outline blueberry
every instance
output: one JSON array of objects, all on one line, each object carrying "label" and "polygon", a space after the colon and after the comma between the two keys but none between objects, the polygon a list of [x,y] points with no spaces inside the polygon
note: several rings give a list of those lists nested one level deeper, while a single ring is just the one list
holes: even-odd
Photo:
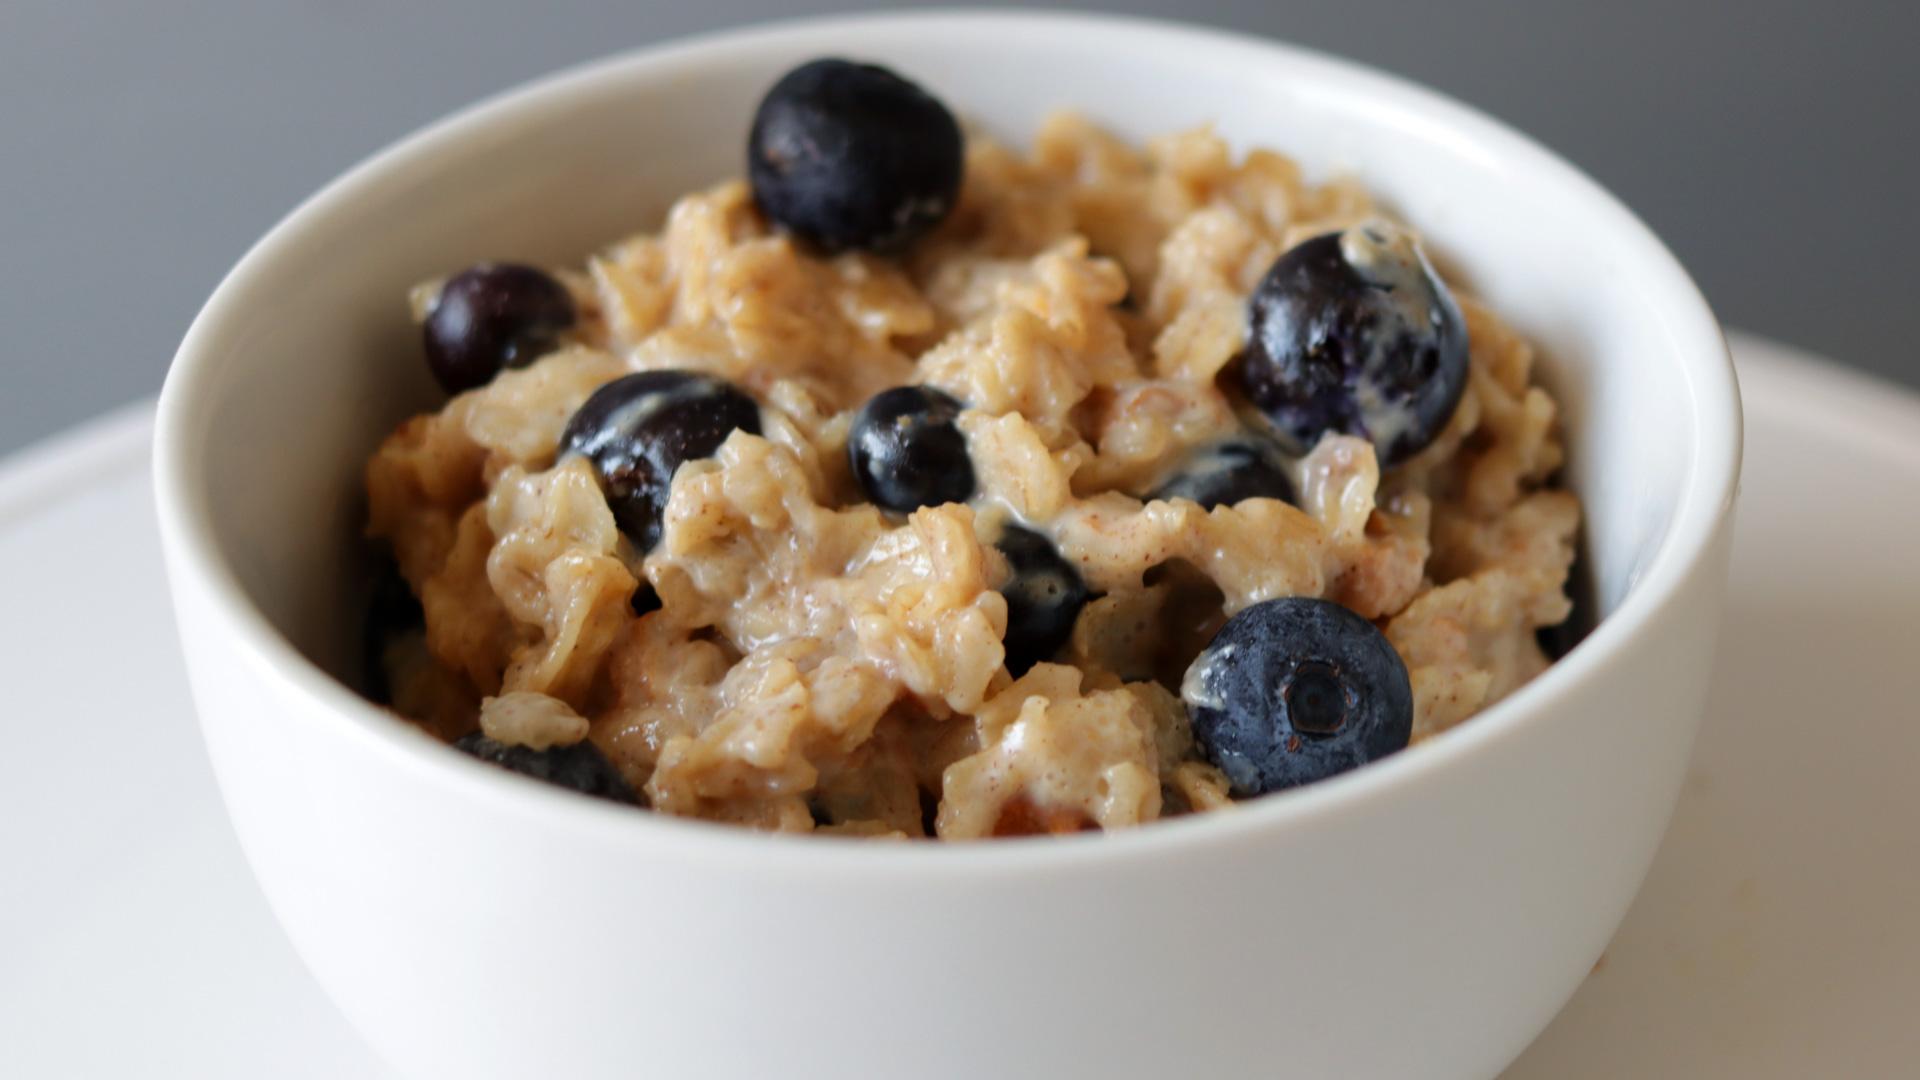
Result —
[{"label": "blueberry", "polygon": [[1258,436],[1241,436],[1201,448],[1185,460],[1172,477],[1166,480],[1149,495],[1149,499],[1165,500],[1186,498],[1209,510],[1220,505],[1232,505],[1246,499],[1262,497],[1293,503],[1294,491],[1286,469],[1286,462],[1278,447]]},{"label": "blueberry", "polygon": [[1413,708],[1409,677],[1401,658],[1373,624],[1345,607],[1317,598],[1289,597],[1256,603],[1232,616],[1190,666],[1181,687],[1197,741],[1207,758],[1225,773],[1237,798],[1260,795],[1325,778],[1401,750],[1410,742]]},{"label": "blueberry", "polygon": [[893,388],[871,398],[856,415],[849,431],[847,449],[852,472],[869,500],[885,509],[905,513],[921,507],[966,502],[975,490],[975,477],[964,436],[955,423],[962,403],[936,388],[911,386]]},{"label": "blueberry", "polygon": [[629,804],[638,803],[635,792],[612,763],[590,741],[538,750],[527,747],[501,743],[475,731],[455,741],[453,747],[478,759],[524,775],[584,794]]},{"label": "blueberry", "polygon": [[1091,597],[1078,572],[1042,534],[1020,527],[1007,525],[996,545],[1011,565],[1012,577],[1001,590],[1007,605],[1007,628],[1004,640],[1006,667],[1017,679],[1035,664],[1053,656],[1069,637],[1081,609]]},{"label": "blueberry", "polygon": [[1464,319],[1455,301],[1411,239],[1394,227],[1375,223],[1309,239],[1279,256],[1249,300],[1249,341],[1233,372],[1246,398],[1266,416],[1293,453],[1306,453],[1328,430],[1369,438],[1383,465],[1400,462],[1430,443],[1445,426],[1463,394],[1468,372],[1468,340]]},{"label": "blueberry", "polygon": [[561,436],[560,453],[586,455],[598,474],[619,528],[644,553],[658,542],[672,477],[682,463],[711,456],[735,429],[761,434],[758,407],[754,400],[727,381],[711,375],[677,370],[655,370],[624,376],[597,389],[569,420]]},{"label": "blueberry", "polygon": [[937,99],[885,68],[838,59],[819,59],[788,72],[762,99],[752,124],[748,148],[748,171],[756,204],[774,223],[827,254],[847,250],[892,251],[902,248],[946,218],[955,201],[963,171],[963,137],[953,116]]},{"label": "blueberry", "polygon": [[422,607],[392,561],[384,560],[374,577],[372,590],[363,625],[363,667],[365,688],[369,699],[381,704],[390,704],[392,691],[386,659],[389,647],[399,640],[424,631],[425,619]]},{"label": "blueberry", "polygon": [[468,269],[445,282],[436,298],[423,325],[424,348],[430,369],[445,390],[453,394],[485,385],[502,369],[524,366],[557,347],[561,334],[575,324],[576,314],[571,296],[562,284],[536,268],[516,264],[484,263]]}]

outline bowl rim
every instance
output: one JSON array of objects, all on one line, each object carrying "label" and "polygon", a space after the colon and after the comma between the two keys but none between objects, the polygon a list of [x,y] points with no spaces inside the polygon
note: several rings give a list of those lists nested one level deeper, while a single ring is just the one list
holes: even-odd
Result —
[{"label": "bowl rim", "polygon": [[[919,12],[821,16],[756,24],[681,38],[582,63],[502,91],[397,139],[322,187],[281,219],[227,272],[186,333],[164,383],[153,440],[157,507],[173,592],[198,594],[241,660],[277,693],[307,699],[329,715],[330,730],[408,771],[440,796],[486,798],[545,826],[600,833],[597,839],[696,862],[750,860],[757,867],[872,874],[955,875],[1061,873],[1242,841],[1248,834],[1297,829],[1367,801],[1381,801],[1551,719],[1554,699],[1600,674],[1640,629],[1677,601],[1676,595],[1702,568],[1732,510],[1740,467],[1742,424],[1737,381],[1720,327],[1695,283],[1645,224],[1593,179],[1524,134],[1442,93],[1353,61],[1263,37],[1165,20],[1104,14],[951,9]],[[815,39],[829,52],[859,51],[861,34],[930,35],[1069,33],[1111,35],[1163,49],[1206,50],[1237,61],[1281,62],[1310,80],[1447,131],[1484,153],[1525,166],[1536,183],[1562,188],[1629,241],[1636,269],[1666,301],[1665,335],[1682,363],[1695,426],[1682,493],[1663,539],[1619,604],[1577,647],[1502,701],[1407,753],[1301,788],[1239,805],[1233,812],[1182,816],[1115,833],[964,844],[878,844],[854,838],[781,835],[617,806],[524,780],[454,753],[403,724],[308,659],[267,619],[220,554],[211,523],[208,492],[194,480],[207,449],[203,425],[196,423],[204,387],[259,270],[325,227],[330,217],[441,153],[501,125],[566,112],[574,101],[601,95],[606,83],[642,74],[661,80],[680,69]]]}]

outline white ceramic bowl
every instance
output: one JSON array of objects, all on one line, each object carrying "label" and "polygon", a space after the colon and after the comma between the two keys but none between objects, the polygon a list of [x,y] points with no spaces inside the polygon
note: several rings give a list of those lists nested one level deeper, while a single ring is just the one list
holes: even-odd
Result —
[{"label": "white ceramic bowl", "polygon": [[[1647,868],[1675,799],[1700,711],[1723,581],[1741,435],[1736,386],[1715,321],[1685,272],[1637,220],[1584,176],[1518,134],[1435,94],[1353,65],[1263,41],[1154,23],[1058,15],[944,14],[818,21],[733,33],[622,56],[515,91],[411,137],[329,186],[271,232],[222,283],[181,346],[161,404],[155,467],[169,572],[206,740],[237,830],[275,911],[319,979],[380,1051],[415,1076],[1148,1076],[1467,1077],[1493,1075],[1544,1025],[1594,963]],[[1071,103],[1133,138],[1213,120],[1237,142],[1282,148],[1320,172],[1351,168],[1407,215],[1472,286],[1542,346],[1570,431],[1571,480],[1585,498],[1602,624],[1570,656],[1507,701],[1423,747],[1332,781],[1213,815],[1116,835],[947,847],[771,837],[611,807],[525,782],[442,749],[359,698],[330,673],[353,670],[360,461],[393,422],[433,401],[402,299],[410,284],[486,256],[565,261],[654,222],[673,196],[738,170],[751,106],[779,72],[822,53],[894,64],[991,129],[1020,140],[1048,108]]]}]

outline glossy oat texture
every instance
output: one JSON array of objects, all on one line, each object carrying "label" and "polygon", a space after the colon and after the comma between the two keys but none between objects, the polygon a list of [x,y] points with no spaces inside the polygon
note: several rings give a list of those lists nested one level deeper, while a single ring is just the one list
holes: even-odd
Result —
[{"label": "glossy oat texture", "polygon": [[[1564,620],[1579,500],[1548,483],[1564,459],[1553,398],[1533,381],[1533,349],[1484,304],[1462,297],[1471,355],[1466,392],[1429,446],[1384,473],[1368,440],[1329,432],[1286,468],[1298,504],[1258,497],[1213,507],[1148,494],[1206,465],[1215,446],[1253,434],[1219,379],[1246,347],[1248,296],[1279,255],[1312,237],[1354,235],[1381,213],[1358,177],[1310,183],[1292,160],[1267,148],[1240,154],[1205,126],[1131,145],[1072,113],[1049,118],[1025,152],[976,133],[957,210],[903,256],[821,255],[772,228],[738,180],[678,198],[661,227],[613,244],[564,277],[582,317],[568,346],[399,426],[367,466],[372,535],[389,543],[426,608],[425,648],[395,654],[396,706],[441,733],[507,730],[505,695],[547,694],[606,751],[655,810],[779,830],[952,838],[1132,826],[1168,814],[1227,805],[1225,780],[1196,745],[1179,691],[1183,672],[1225,618],[1261,599],[1325,596],[1380,624],[1412,673],[1416,742],[1500,699],[1546,667],[1534,630]],[[759,401],[762,421],[676,473],[658,540],[620,528],[588,463],[565,454],[558,428],[609,378],[655,367],[700,371],[726,378]],[[889,515],[865,501],[846,463],[849,422],[876,392],[925,384],[953,395],[976,477],[973,499]],[[1012,521],[1053,543],[1093,596],[1054,655],[1007,663],[1009,565],[997,540]],[[661,601],[634,615],[633,594],[650,588]]]}]

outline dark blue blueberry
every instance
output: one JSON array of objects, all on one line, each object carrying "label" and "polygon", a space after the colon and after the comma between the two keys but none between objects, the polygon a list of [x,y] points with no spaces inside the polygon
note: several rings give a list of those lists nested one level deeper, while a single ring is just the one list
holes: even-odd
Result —
[{"label": "dark blue blueberry", "polygon": [[454,741],[455,748],[481,760],[529,777],[588,795],[629,804],[638,804],[636,794],[614,765],[589,741],[537,750],[522,746],[500,743],[478,732],[473,732]]},{"label": "dark blue blueberry", "polygon": [[1235,797],[1256,796],[1322,779],[1402,750],[1410,741],[1413,707],[1408,673],[1399,655],[1372,623],[1341,605],[1315,598],[1289,597],[1256,603],[1230,618],[1188,669],[1181,689],[1196,740],[1207,758],[1226,774]]},{"label": "dark blue blueberry", "polygon": [[735,429],[758,435],[761,431],[758,407],[754,400],[725,380],[706,374],[675,370],[655,370],[625,376],[597,389],[570,419],[561,437],[560,453],[586,455],[598,474],[619,527],[642,553],[652,549],[660,537],[663,514],[674,472],[685,462],[711,456]]},{"label": "dark blue blueberry", "polygon": [[1036,663],[1050,659],[1068,639],[1081,609],[1091,596],[1078,572],[1044,535],[1021,527],[1007,525],[996,545],[1008,561],[1013,575],[1001,591],[1007,603],[1007,629],[1004,639],[1006,667],[1017,679]]},{"label": "dark blue blueberry", "polygon": [[1249,300],[1249,341],[1232,375],[1294,453],[1305,453],[1329,430],[1369,438],[1383,465],[1402,461],[1430,443],[1446,425],[1462,395],[1468,374],[1468,341],[1464,318],[1449,292],[1408,236],[1389,226],[1367,225],[1307,240],[1282,254],[1262,280]]},{"label": "dark blue blueberry", "polygon": [[1261,497],[1294,502],[1294,490],[1286,469],[1287,463],[1279,448],[1266,439],[1254,435],[1230,439],[1199,449],[1180,465],[1175,474],[1150,493],[1149,499],[1165,500],[1186,498],[1209,510],[1220,505],[1234,505],[1246,499]]},{"label": "dark blue blueberry", "polygon": [[975,491],[975,477],[965,438],[955,421],[963,405],[947,393],[930,387],[911,386],[888,389],[869,400],[854,417],[848,435],[847,452],[853,474],[869,500],[885,509],[905,513],[921,507],[966,502]]},{"label": "dark blue blueberry", "polygon": [[482,263],[460,273],[442,285],[423,326],[424,347],[430,369],[445,390],[453,394],[488,384],[501,369],[524,366],[557,347],[562,333],[574,325],[576,316],[571,296],[562,284],[536,268],[515,264]]},{"label": "dark blue blueberry", "polygon": [[937,99],[883,67],[822,58],[790,71],[763,98],[754,117],[748,148],[748,171],[756,203],[773,222],[824,253],[848,250],[891,251],[900,249],[945,219],[956,199],[963,171],[963,136],[953,116]]},{"label": "dark blue blueberry", "polygon": [[425,621],[422,607],[392,561],[385,560],[376,572],[363,626],[363,671],[367,696],[379,704],[391,703],[391,686],[386,658],[389,647],[399,640],[424,631]]}]

